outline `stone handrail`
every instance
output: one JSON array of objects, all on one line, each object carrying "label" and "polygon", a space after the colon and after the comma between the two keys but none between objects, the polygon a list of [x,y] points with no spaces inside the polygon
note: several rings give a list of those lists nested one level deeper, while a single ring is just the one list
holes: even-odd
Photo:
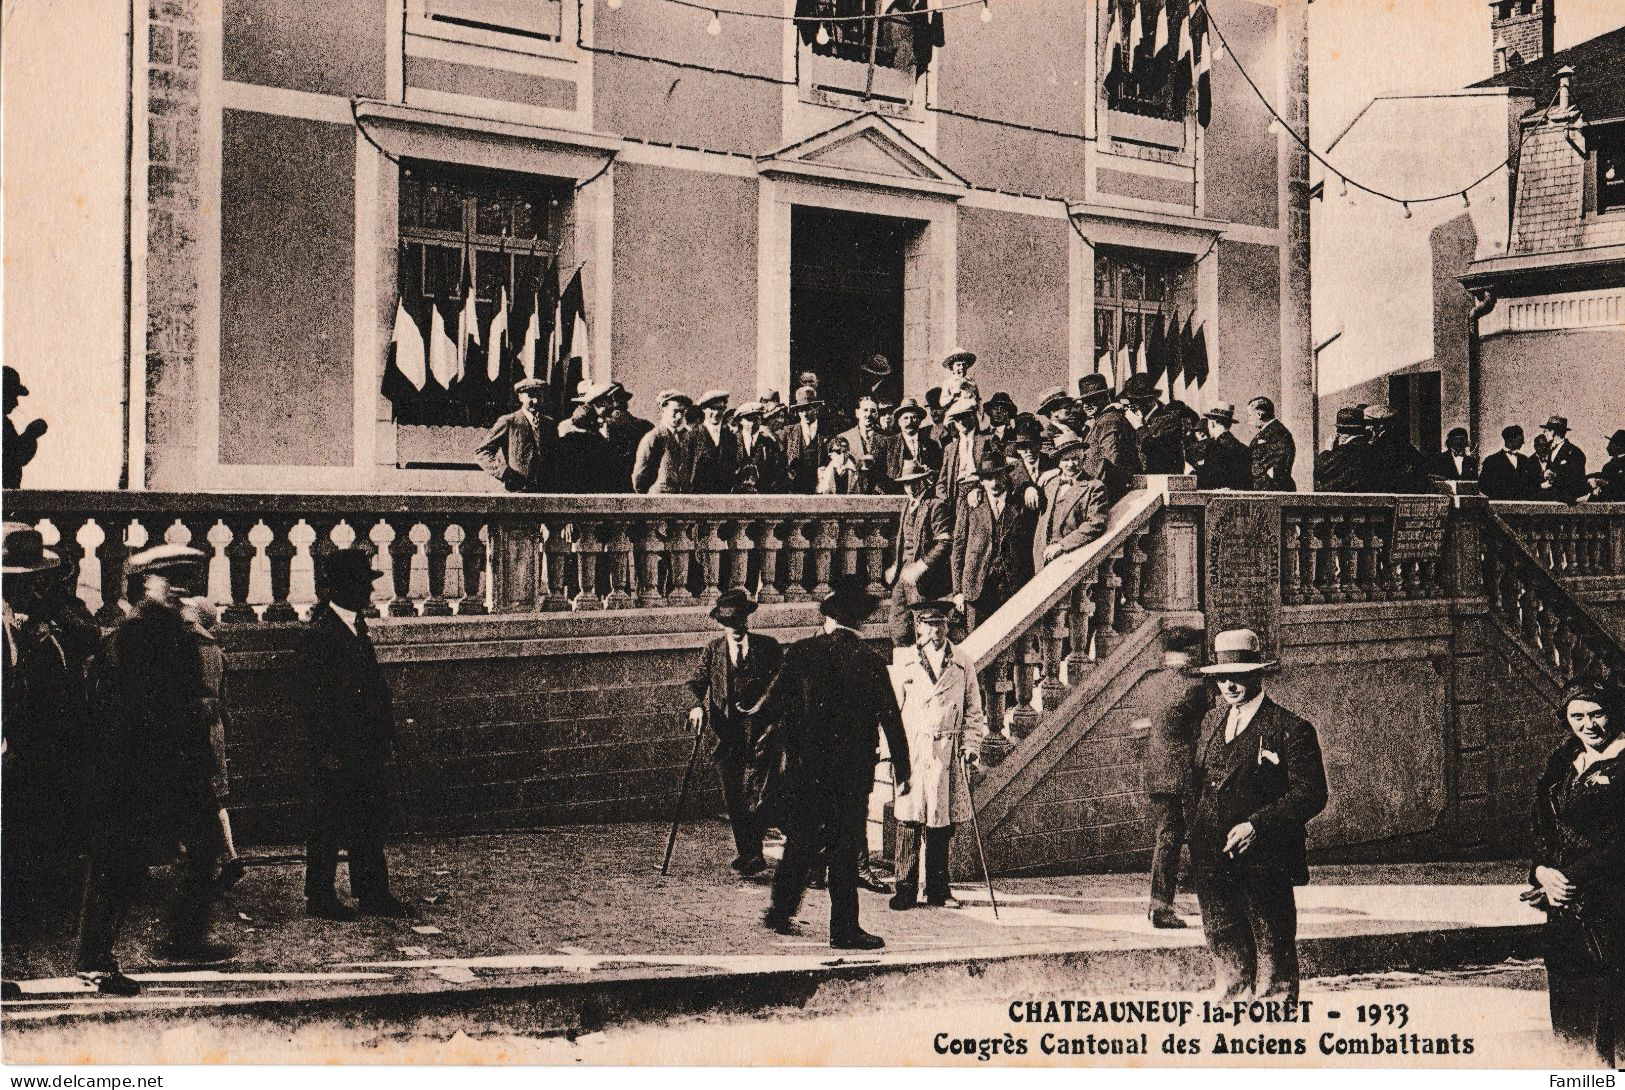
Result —
[{"label": "stone handrail", "polygon": [[382,495],[20,490],[4,494],[5,518],[39,525],[48,543],[79,569],[79,593],[104,622],[120,616],[125,559],[134,551],[160,541],[194,544],[210,555],[209,594],[225,623],[293,623],[315,598],[315,560],[338,548],[358,545],[372,554],[379,575],[370,614],[398,618],[708,605],[729,587],[748,587],[763,603],[816,601],[839,575],[860,574],[878,595],[890,560],[903,498],[886,496],[684,495],[604,495],[600,496],[445,494]]},{"label": "stone handrail", "polygon": [[1484,588],[1491,612],[1547,664],[1561,682],[1584,674],[1625,679],[1625,649],[1605,625],[1559,581],[1538,553],[1520,538],[1519,532],[1497,510],[1487,511],[1481,536]]},{"label": "stone handrail", "polygon": [[1496,501],[1491,509],[1515,532],[1547,570],[1561,579],[1625,576],[1625,504],[1589,503],[1572,505]]},{"label": "stone handrail", "polygon": [[[1281,533],[1281,588],[1283,605],[1428,599],[1448,596],[1447,579],[1442,555],[1394,558],[1396,508],[1401,499],[1386,495],[1300,494],[1283,498]],[[1405,496],[1402,501],[1425,510],[1442,525],[1451,503],[1447,496]]]},{"label": "stone handrail", "polygon": [[983,748],[983,764],[991,769],[1038,726],[1115,646],[1148,618],[1141,594],[1148,555],[1145,542],[1155,517],[1165,504],[1167,482],[1151,477],[1150,486],[1128,494],[1112,508],[1106,530],[1098,540],[1049,562],[1030,582],[967,637],[961,648],[975,665],[987,695],[990,736]]}]

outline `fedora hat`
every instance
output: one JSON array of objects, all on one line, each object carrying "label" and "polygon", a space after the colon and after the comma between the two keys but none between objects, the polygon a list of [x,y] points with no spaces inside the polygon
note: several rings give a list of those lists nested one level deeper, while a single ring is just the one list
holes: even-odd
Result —
[{"label": "fedora hat", "polygon": [[976,353],[961,349],[956,349],[943,359],[942,364],[943,368],[947,369],[957,362],[964,362],[968,368],[975,365],[977,358]]},{"label": "fedora hat", "polygon": [[933,472],[929,465],[923,462],[910,459],[904,459],[901,464],[898,473],[894,479],[895,483],[903,483],[932,476]]},{"label": "fedora hat", "polygon": [[1131,375],[1123,384],[1120,393],[1123,398],[1134,400],[1160,396],[1160,392],[1157,387],[1156,380],[1151,374],[1140,372]]},{"label": "fedora hat", "polygon": [[547,384],[541,380],[533,377],[523,379],[514,384],[514,393],[519,394],[547,389]]},{"label": "fedora hat", "polygon": [[952,601],[941,599],[927,599],[911,603],[908,607],[917,620],[930,619],[948,620],[955,611],[955,605]]},{"label": "fedora hat", "polygon": [[1561,435],[1566,435],[1568,428],[1568,422],[1565,416],[1553,414],[1540,428],[1551,431]]},{"label": "fedora hat", "polygon": [[783,403],[779,391],[775,389],[769,389],[761,393],[758,399],[766,408],[771,408],[777,406],[782,406]]},{"label": "fedora hat", "polygon": [[1040,394],[1036,411],[1041,414],[1047,414],[1058,407],[1070,404],[1072,400],[1063,386],[1058,386],[1047,389]]},{"label": "fedora hat", "polygon": [[0,542],[0,574],[10,575],[23,574],[48,570],[56,567],[61,563],[58,554],[44,546],[42,535],[37,529],[24,523],[6,522],[3,526],[3,538]]},{"label": "fedora hat", "polygon": [[721,593],[709,613],[713,619],[725,625],[730,621],[744,620],[757,610],[758,604],[744,588],[732,588]]},{"label": "fedora hat", "polygon": [[1004,455],[995,449],[996,444],[991,444],[982,451],[978,458],[975,467],[975,476],[979,478],[989,478],[1002,476],[1009,469],[1009,464]]},{"label": "fedora hat", "polygon": [[1001,405],[1008,409],[1012,417],[1020,410],[1009,393],[1004,391],[997,391],[986,401],[986,407],[991,408],[997,405]]},{"label": "fedora hat", "polygon": [[1074,454],[1080,455],[1090,444],[1084,439],[1075,435],[1070,438],[1064,440],[1057,444],[1053,456],[1058,460]]},{"label": "fedora hat", "polygon": [[659,391],[656,398],[657,403],[663,406],[670,402],[677,402],[685,406],[693,405],[692,399],[685,393],[671,389]]},{"label": "fedora hat", "polygon": [[1200,668],[1199,673],[1206,675],[1226,675],[1249,674],[1273,669],[1279,664],[1274,660],[1263,659],[1260,641],[1257,633],[1250,629],[1242,628],[1220,632],[1215,639],[1213,663]]},{"label": "fedora hat", "polygon": [[818,392],[815,386],[803,385],[796,389],[793,402],[790,407],[795,411],[800,411],[811,408],[820,407],[824,404],[818,397]]},{"label": "fedora hat", "polygon": [[1607,442],[1610,446],[1616,443],[1625,443],[1625,429],[1618,429],[1608,438]]},{"label": "fedora hat", "polygon": [[1396,414],[1393,409],[1384,404],[1374,404],[1363,407],[1363,418],[1366,423],[1386,422],[1395,418]]},{"label": "fedora hat", "polygon": [[1362,408],[1352,406],[1346,406],[1337,410],[1336,419],[1336,432],[1343,434],[1357,434],[1363,432],[1365,424]]},{"label": "fedora hat", "polygon": [[322,561],[320,575],[324,586],[351,586],[358,585],[369,586],[377,580],[385,577],[386,573],[375,569],[372,564],[372,559],[363,549],[350,547],[328,554]]},{"label": "fedora hat", "polygon": [[847,627],[857,628],[864,624],[873,614],[879,603],[878,599],[867,591],[865,582],[862,577],[851,575],[837,579],[831,593],[820,602],[820,613]]},{"label": "fedora hat", "polygon": [[899,420],[906,414],[914,414],[923,419],[926,415],[926,411],[914,397],[906,397],[898,404],[894,412],[895,418]]},{"label": "fedora hat", "polygon": [[176,544],[165,543],[134,553],[126,562],[126,575],[142,575],[186,567],[199,567],[207,562],[207,555],[194,547]]},{"label": "fedora hat", "polygon": [[714,389],[706,391],[694,401],[695,406],[704,407],[720,402],[726,403],[731,395],[727,390]]},{"label": "fedora hat", "polygon": [[5,365],[3,369],[3,383],[5,391],[18,397],[28,396],[30,391],[22,382],[19,371],[9,365]]},{"label": "fedora hat", "polygon": [[1104,376],[1097,374],[1091,374],[1080,377],[1078,383],[1079,399],[1088,401],[1097,399],[1104,400],[1109,399],[1112,391]]},{"label": "fedora hat", "polygon": [[630,402],[634,396],[620,381],[614,381],[609,384],[609,395],[614,399],[625,402]]},{"label": "fedora hat", "polygon": [[1232,426],[1236,423],[1235,408],[1232,403],[1221,403],[1204,413],[1203,418],[1217,422],[1227,427]]},{"label": "fedora hat", "polygon": [[874,354],[867,358],[860,366],[860,371],[871,378],[882,379],[891,375],[892,367],[886,356],[879,354]]},{"label": "fedora hat", "polygon": [[601,381],[596,383],[583,383],[581,392],[572,401],[578,404],[590,404],[607,396],[613,392],[617,384]]}]

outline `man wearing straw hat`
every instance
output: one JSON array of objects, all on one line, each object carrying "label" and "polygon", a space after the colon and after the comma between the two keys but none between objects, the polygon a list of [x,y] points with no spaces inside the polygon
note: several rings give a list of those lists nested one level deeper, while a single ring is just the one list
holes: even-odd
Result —
[{"label": "man wearing straw hat", "polygon": [[1223,999],[1265,997],[1296,1001],[1299,983],[1294,887],[1308,883],[1305,848],[1306,824],[1327,805],[1327,786],[1320,746],[1313,726],[1265,696],[1263,678],[1278,665],[1262,655],[1259,636],[1247,628],[1218,633],[1212,663],[1198,672],[1216,681],[1221,700],[1204,720],[1197,744],[1189,846],[1206,942],[1213,956],[1216,990]]},{"label": "man wearing straw hat", "polygon": [[90,862],[80,926],[76,971],[105,995],[133,996],[141,986],[123,974],[113,952],[125,919],[145,881],[148,863],[168,860],[178,841],[187,847],[167,910],[166,937],[156,950],[166,960],[199,964],[223,962],[236,954],[232,947],[210,939],[214,864],[219,843],[218,809],[213,788],[212,707],[199,645],[181,611],[182,600],[203,588],[206,572],[206,554],[191,547],[166,543],[131,555],[125,569],[134,607],[105,642],[97,667],[100,691],[97,720],[100,736],[92,746],[96,781],[91,800]]}]

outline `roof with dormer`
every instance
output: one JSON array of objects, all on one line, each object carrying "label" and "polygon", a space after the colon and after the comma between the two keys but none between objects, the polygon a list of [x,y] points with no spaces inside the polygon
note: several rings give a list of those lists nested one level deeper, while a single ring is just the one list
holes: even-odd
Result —
[{"label": "roof with dormer", "polygon": [[1472,85],[1476,89],[1501,87],[1528,92],[1535,100],[1535,109],[1544,108],[1557,92],[1557,72],[1568,65],[1575,70],[1572,93],[1574,104],[1587,121],[1595,122],[1625,119],[1625,25],[1617,29],[1535,61],[1496,75]]}]

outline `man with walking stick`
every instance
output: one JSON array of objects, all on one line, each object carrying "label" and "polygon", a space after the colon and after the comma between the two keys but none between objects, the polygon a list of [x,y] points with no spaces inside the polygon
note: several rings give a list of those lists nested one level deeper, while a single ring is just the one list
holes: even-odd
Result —
[{"label": "man with walking stick", "polygon": [[930,906],[956,908],[960,904],[950,893],[947,854],[956,825],[972,818],[969,777],[989,729],[974,668],[947,639],[953,602],[934,600],[915,603],[912,607],[917,642],[913,655],[889,668],[908,743],[908,758],[913,771],[913,791],[898,798],[895,811],[898,827],[896,892],[888,904],[894,910],[908,910],[918,904],[922,871],[925,901]]},{"label": "man with walking stick", "polygon": [[722,786],[737,853],[730,867],[744,878],[767,868],[762,853],[763,830],[747,796],[747,765],[761,738],[764,720],[762,710],[783,658],[783,648],[773,637],[748,632],[748,620],[758,606],[745,589],[737,588],[723,592],[709,614],[727,631],[707,645],[687,686],[697,699],[688,720],[698,734],[707,723],[715,739],[713,754],[721,775]]},{"label": "man with walking stick", "polygon": [[879,738],[884,731],[900,799],[908,796],[911,768],[902,722],[883,659],[864,644],[859,632],[880,603],[866,590],[862,577],[842,577],[820,607],[824,620],[823,632],[789,646],[769,705],[776,713],[773,733],[766,748],[772,759],[774,784],[764,805],[776,806],[786,838],[783,858],[774,876],[771,905],[763,917],[764,926],[780,934],[799,935],[793,920],[821,849],[828,853],[831,946],[837,949],[875,950],[884,947],[884,939],[863,930],[859,924],[858,861],[866,837],[868,796],[872,790]]}]

